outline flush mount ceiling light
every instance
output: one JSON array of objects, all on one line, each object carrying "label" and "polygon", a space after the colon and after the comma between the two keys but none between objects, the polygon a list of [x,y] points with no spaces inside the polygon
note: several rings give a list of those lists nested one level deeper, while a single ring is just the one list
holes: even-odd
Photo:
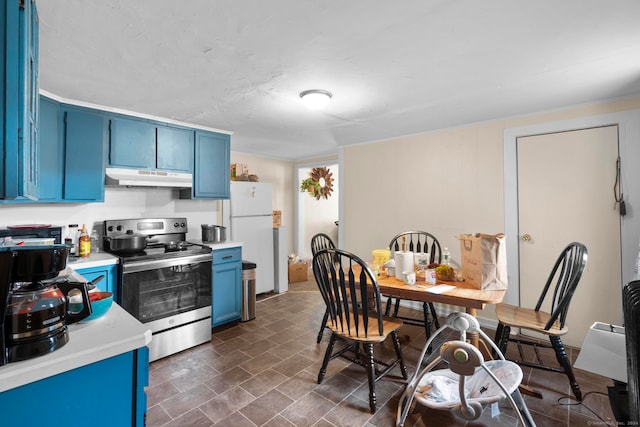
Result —
[{"label": "flush mount ceiling light", "polygon": [[307,108],[314,110],[318,110],[322,109],[327,106],[333,95],[329,92],[324,90],[315,89],[311,90],[307,90],[300,93],[300,97]]}]

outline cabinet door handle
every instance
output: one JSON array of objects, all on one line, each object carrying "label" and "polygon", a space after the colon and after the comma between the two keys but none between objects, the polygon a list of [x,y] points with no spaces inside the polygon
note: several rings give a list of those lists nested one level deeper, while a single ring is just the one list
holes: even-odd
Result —
[{"label": "cabinet door handle", "polygon": [[228,256],[224,256],[221,258],[226,259],[233,258],[233,256],[231,255],[226,255]]}]

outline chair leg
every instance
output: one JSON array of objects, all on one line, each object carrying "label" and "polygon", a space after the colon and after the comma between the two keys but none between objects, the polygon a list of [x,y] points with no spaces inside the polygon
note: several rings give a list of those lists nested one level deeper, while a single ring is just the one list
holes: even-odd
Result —
[{"label": "chair leg", "polygon": [[393,317],[397,317],[398,315],[399,308],[400,304],[400,298],[396,298],[395,302],[394,311]]},{"label": "chair leg", "polygon": [[386,304],[385,312],[385,316],[389,316],[390,315],[390,311],[393,298],[392,297],[388,297]]},{"label": "chair leg", "polygon": [[323,337],[324,330],[325,330],[328,319],[329,314],[327,310],[325,310],[322,323],[317,337],[317,343],[320,343]]},{"label": "chair leg", "polygon": [[322,366],[318,375],[318,384],[322,383],[323,380],[326,374],[326,370],[332,354],[333,350],[337,337],[336,335],[332,333],[331,337],[326,350]]},{"label": "chair leg", "polygon": [[369,389],[369,396],[370,412],[375,414],[377,403],[377,399],[375,391],[375,365],[373,349],[373,343],[365,343],[363,345],[366,351],[366,364],[368,377]]},{"label": "chair leg", "polygon": [[407,369],[406,368],[403,357],[399,340],[398,334],[396,330],[395,330],[391,332],[391,334],[392,338],[397,357],[398,357],[401,371],[402,375],[404,379],[408,379]]},{"label": "chair leg", "polygon": [[428,303],[424,302],[422,306],[423,312],[424,323],[425,333],[427,340],[430,338],[431,334],[431,326],[429,308]]},{"label": "chair leg", "polygon": [[505,355],[508,342],[508,338],[510,334],[510,326],[505,325],[500,322],[496,330],[495,342],[498,347],[503,354]]},{"label": "chair leg", "polygon": [[431,313],[434,325],[436,330],[440,328],[440,325],[436,311],[434,306],[433,303],[428,303],[430,308]]},{"label": "chair leg", "polygon": [[582,401],[582,394],[579,386],[577,382],[570,362],[561,339],[556,336],[549,336],[550,340],[553,347],[555,351],[556,357],[558,361],[563,368],[569,380],[573,393],[578,401]]},{"label": "chair leg", "polygon": [[[504,355],[504,349],[501,347],[503,330],[504,328],[503,324],[499,323],[498,324],[496,328],[494,339],[494,342],[499,349]],[[494,359],[497,358],[497,353],[494,351],[492,351],[492,356],[493,354]]]}]

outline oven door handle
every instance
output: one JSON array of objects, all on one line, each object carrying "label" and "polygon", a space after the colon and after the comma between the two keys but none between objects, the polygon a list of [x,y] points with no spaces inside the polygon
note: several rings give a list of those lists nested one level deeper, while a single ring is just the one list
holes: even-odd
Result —
[{"label": "oven door handle", "polygon": [[162,268],[207,262],[212,262],[212,256],[210,252],[209,254],[202,254],[183,257],[135,262],[125,262],[123,265],[123,274],[145,271],[154,270]]}]

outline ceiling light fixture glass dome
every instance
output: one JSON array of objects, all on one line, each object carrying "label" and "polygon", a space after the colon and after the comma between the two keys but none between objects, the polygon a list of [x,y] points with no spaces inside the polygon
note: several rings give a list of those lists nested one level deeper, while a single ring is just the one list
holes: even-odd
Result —
[{"label": "ceiling light fixture glass dome", "polygon": [[332,97],[331,93],[324,90],[315,89],[311,90],[307,90],[300,93],[300,97],[302,101],[306,107],[312,110],[318,110],[322,109],[327,106],[330,101]]}]

